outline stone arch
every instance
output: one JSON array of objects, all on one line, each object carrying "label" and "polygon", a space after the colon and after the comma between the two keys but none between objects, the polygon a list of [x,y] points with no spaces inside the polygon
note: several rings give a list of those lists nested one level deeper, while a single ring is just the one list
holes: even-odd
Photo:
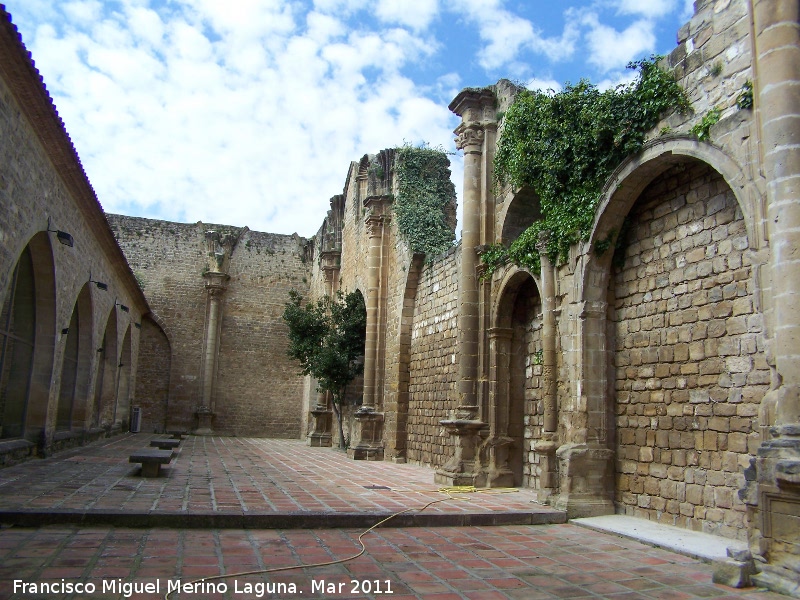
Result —
[{"label": "stone arch", "polygon": [[132,362],[133,356],[131,338],[131,329],[129,324],[123,338],[119,359],[117,375],[117,389],[114,422],[121,424],[123,430],[126,430],[130,421],[131,393],[130,387],[132,371]]},{"label": "stone arch", "polygon": [[0,437],[39,439],[45,428],[52,376],[56,338],[55,308],[56,304],[55,270],[51,243],[46,232],[38,232],[24,247],[17,262],[4,300],[0,322],[0,397],[2,401]]},{"label": "stone arch", "polygon": [[112,306],[109,311],[105,326],[101,345],[96,351],[99,356],[95,387],[93,422],[95,426],[111,427],[113,425],[114,411],[116,403],[116,380],[118,365],[118,327],[116,306]]},{"label": "stone arch", "polygon": [[[578,323],[579,361],[577,388],[586,411],[575,419],[577,434],[591,446],[608,449],[609,485],[597,481],[596,492],[608,500],[615,498],[617,511],[734,537],[744,537],[743,512],[730,510],[737,501],[737,485],[725,474],[737,472],[756,436],[751,418],[738,419],[739,411],[754,411],[769,382],[769,372],[757,339],[762,327],[753,292],[749,251],[760,248],[761,213],[754,184],[747,182],[737,164],[718,148],[681,137],[647,144],[642,153],[625,161],[608,181],[589,244],[583,251],[582,305]],[[611,239],[627,217],[631,233],[615,262],[613,248],[600,255],[595,250],[597,241]],[[712,479],[698,482],[694,478],[697,467]]]},{"label": "stone arch", "polygon": [[598,365],[607,365],[606,332],[607,291],[613,251],[598,254],[594,249],[598,241],[607,239],[620,229],[626,216],[645,188],[659,175],[672,166],[686,161],[696,160],[707,164],[721,175],[732,191],[743,213],[750,245],[755,249],[760,247],[763,235],[759,234],[762,220],[758,192],[754,184],[747,179],[742,168],[724,151],[712,145],[682,136],[671,136],[651,141],[644,145],[641,152],[624,160],[606,182],[588,243],[584,246],[580,288],[581,292],[578,331],[580,363],[577,367],[577,380],[572,386],[581,392],[581,404],[586,407],[586,414],[574,416],[576,435],[579,442],[591,441],[604,446],[608,443],[607,384],[607,372]]},{"label": "stone arch", "polygon": [[[764,215],[760,207],[760,195],[754,183],[747,178],[741,166],[723,150],[713,145],[682,136],[671,136],[650,141],[643,146],[641,152],[628,158],[620,164],[605,184],[587,247],[593,249],[597,241],[607,239],[610,233],[619,231],[625,217],[645,187],[657,176],[673,165],[692,159],[708,164],[723,177],[734,194],[744,216],[750,247],[755,250],[761,248],[764,239],[763,224]],[[606,253],[600,256],[593,252],[588,252],[588,261],[583,273],[582,289],[585,301],[603,301],[604,287],[598,279],[609,266],[612,253]]]},{"label": "stone arch", "polygon": [[397,459],[405,459],[407,447],[407,428],[409,404],[410,362],[412,333],[418,285],[421,274],[424,267],[424,254],[414,254],[409,264],[400,313],[400,322],[398,334],[398,359],[395,367],[397,371],[396,377],[397,385],[394,406],[386,406],[386,413],[393,414],[394,424],[387,419],[386,425],[388,444],[388,456]]},{"label": "stone arch", "polygon": [[90,284],[86,283],[82,288],[75,302],[68,328],[62,365],[56,417],[56,430],[65,431],[85,427],[90,379],[90,371],[92,359],[92,305]]},{"label": "stone arch", "polygon": [[509,200],[504,203],[498,220],[500,234],[499,243],[507,246],[517,239],[521,233],[542,217],[540,199],[534,190],[528,186],[524,186],[512,194]]},{"label": "stone arch", "polygon": [[533,388],[538,387],[538,375],[535,371],[537,348],[541,351],[541,294],[538,280],[527,270],[512,267],[507,269],[499,284],[489,332],[490,363],[489,402],[488,418],[491,442],[488,447],[488,470],[487,485],[491,487],[520,486],[538,486],[536,467],[527,460],[532,449],[529,440],[541,434],[540,412]]}]

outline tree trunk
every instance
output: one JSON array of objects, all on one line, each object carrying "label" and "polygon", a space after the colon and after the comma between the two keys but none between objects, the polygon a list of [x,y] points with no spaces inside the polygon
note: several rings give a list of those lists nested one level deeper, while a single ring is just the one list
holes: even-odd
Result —
[{"label": "tree trunk", "polygon": [[339,446],[340,449],[346,449],[345,440],[343,429],[342,419],[342,415],[339,401],[338,403],[335,396],[334,396],[332,404],[337,420],[340,435]]}]

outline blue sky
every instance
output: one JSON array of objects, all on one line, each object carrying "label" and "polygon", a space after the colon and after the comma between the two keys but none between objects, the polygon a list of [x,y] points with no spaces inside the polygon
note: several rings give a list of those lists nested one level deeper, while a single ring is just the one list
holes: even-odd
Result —
[{"label": "blue sky", "polygon": [[[350,162],[387,147],[423,142],[455,151],[452,132],[459,120],[446,107],[461,88],[489,85],[504,77],[531,87],[554,88],[583,77],[606,87],[627,79],[626,62],[673,49],[677,30],[691,16],[692,0],[227,0],[4,0],[54,99],[102,205],[107,211],[176,221],[232,224],[275,233],[313,235],[323,220],[331,196],[341,193]],[[461,195],[462,159],[453,155],[453,181]]]}]

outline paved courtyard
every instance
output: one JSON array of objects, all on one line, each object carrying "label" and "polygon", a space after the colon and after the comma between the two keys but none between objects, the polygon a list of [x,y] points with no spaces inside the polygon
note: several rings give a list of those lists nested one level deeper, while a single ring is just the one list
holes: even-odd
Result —
[{"label": "paved courtyard", "polygon": [[[777,600],[784,597],[754,589],[738,590],[712,584],[710,566],[694,559],[563,522],[563,514],[534,503],[529,492],[457,495],[455,500],[437,490],[431,469],[410,465],[351,461],[332,449],[310,449],[298,441],[208,437],[186,439],[177,458],[161,479],[142,479],[126,457],[154,437],[140,434],[119,437],[53,457],[0,470],[0,599],[163,598],[179,584],[190,586],[171,593],[169,599],[330,598],[468,600],[578,598],[659,599],[715,598]],[[387,515],[407,509],[416,509],[439,499],[416,518],[428,514],[429,521],[397,519],[364,535],[365,530]],[[295,569],[264,574],[251,572],[285,567]],[[360,534],[366,549],[362,556],[346,561],[361,551]],[[329,526],[340,518],[342,527]]]}]

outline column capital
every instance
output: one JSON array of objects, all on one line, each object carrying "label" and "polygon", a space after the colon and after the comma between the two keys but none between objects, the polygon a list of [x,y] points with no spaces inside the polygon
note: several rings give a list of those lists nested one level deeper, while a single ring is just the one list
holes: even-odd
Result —
[{"label": "column capital", "polygon": [[536,243],[536,248],[541,255],[547,255],[548,249],[548,245],[550,240],[551,234],[549,230],[541,230],[538,235],[538,239]]},{"label": "column capital", "polygon": [[228,274],[212,271],[208,271],[203,274],[205,281],[205,288],[208,292],[210,296],[220,296],[227,288],[227,283],[230,278]]},{"label": "column capital", "polygon": [[454,130],[456,137],[455,143],[458,150],[463,150],[467,153],[482,153],[483,141],[485,137],[485,132],[482,124],[478,122],[474,121],[467,123],[463,123]]},{"label": "column capital", "polygon": [[503,339],[511,340],[513,333],[513,329],[504,327],[493,327],[489,328],[488,332],[490,340]]},{"label": "column capital", "polygon": [[391,219],[388,215],[368,215],[365,220],[368,237],[372,238],[381,237],[383,226],[389,223]]},{"label": "column capital", "polygon": [[496,122],[496,117],[495,113],[496,105],[496,98],[494,92],[489,88],[464,88],[449,105],[449,109],[454,113],[462,117],[463,123],[474,122]]}]

